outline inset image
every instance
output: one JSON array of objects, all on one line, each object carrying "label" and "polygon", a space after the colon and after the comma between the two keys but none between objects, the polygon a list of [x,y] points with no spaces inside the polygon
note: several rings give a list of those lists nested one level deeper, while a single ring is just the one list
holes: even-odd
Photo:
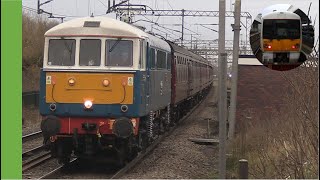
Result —
[{"label": "inset image", "polygon": [[270,68],[270,69],[282,71],[290,70],[299,66],[306,61],[308,55],[312,52],[314,45],[314,28],[311,21],[305,13],[298,8],[288,4],[276,4],[278,5],[273,5],[266,8],[255,18],[250,31],[250,44],[253,52],[257,59],[265,66]]}]

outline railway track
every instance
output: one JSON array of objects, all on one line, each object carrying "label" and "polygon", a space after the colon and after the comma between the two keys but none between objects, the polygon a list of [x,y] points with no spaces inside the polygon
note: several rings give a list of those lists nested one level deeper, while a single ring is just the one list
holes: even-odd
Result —
[{"label": "railway track", "polygon": [[30,169],[41,164],[45,163],[47,161],[52,159],[51,153],[49,152],[47,152],[35,158],[24,163],[23,162],[22,168],[22,172],[26,172],[25,171]]},{"label": "railway track", "polygon": [[22,138],[22,142],[24,143],[28,141],[29,141],[42,137],[42,131],[38,131],[27,135],[24,135]]},{"label": "railway track", "polygon": [[[22,172],[24,172],[49,160],[52,159],[50,154],[49,152],[43,153],[42,153],[44,149],[44,146],[41,145],[26,151],[22,153],[22,158],[23,162],[22,167]],[[27,143],[33,140],[38,139],[42,137],[42,131],[36,131],[38,132],[31,133],[22,137],[22,141],[23,143]]]},{"label": "railway track", "polygon": [[147,148],[145,152],[139,154],[135,159],[128,163],[125,167],[121,169],[110,178],[111,179],[117,179],[124,175],[124,174],[130,170],[136,165],[142,161],[144,157],[145,157],[155,149],[158,144],[164,140],[164,138],[168,136],[173,133],[176,128],[194,112],[200,104],[202,104],[206,97],[203,99],[186,114],[183,118],[178,121],[177,125],[173,127],[167,132],[162,135],[152,144]]},{"label": "railway track", "polygon": [[[66,165],[60,165],[60,166],[46,174],[40,177],[39,179],[54,179],[58,173],[60,173],[62,169],[66,167]],[[74,160],[73,158],[67,166],[70,166],[77,161],[77,158],[74,158]]]},{"label": "railway track", "polygon": [[36,147],[32,149],[22,153],[22,158],[24,159],[35,155],[36,154],[37,154],[43,151],[44,150],[44,146],[40,146]]},{"label": "railway track", "polygon": [[[107,178],[112,179],[116,179],[120,178],[126,173],[138,164],[149,154],[156,148],[158,144],[164,140],[164,138],[168,136],[173,133],[176,128],[185,120],[189,117],[198,106],[203,103],[204,99],[203,100],[199,102],[196,106],[191,109],[188,114],[187,114],[178,122],[176,126],[173,127],[168,131],[162,135],[157,138],[145,151],[139,153],[137,157],[131,161],[122,168],[114,173],[110,174],[106,174]],[[59,175],[63,174],[62,170],[66,167],[71,166],[78,161],[75,157],[73,160],[71,160],[69,164],[65,166],[62,165],[58,167],[52,171],[46,174],[39,178],[40,179],[52,179],[59,178]]]}]

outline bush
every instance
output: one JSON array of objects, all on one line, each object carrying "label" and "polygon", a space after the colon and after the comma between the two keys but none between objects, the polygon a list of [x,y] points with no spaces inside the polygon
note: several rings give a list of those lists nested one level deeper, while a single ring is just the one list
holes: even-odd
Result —
[{"label": "bush", "polygon": [[[232,147],[234,159],[239,159],[244,158],[248,159],[249,167],[249,178],[275,178],[279,179],[290,178],[296,178],[303,179],[312,178],[314,179],[319,177],[318,162],[319,145],[318,144],[319,136],[318,131],[319,127],[318,116],[319,111],[318,102],[318,58],[310,56],[304,65],[293,70],[287,71],[282,73],[283,78],[289,82],[291,91],[284,95],[286,102],[285,107],[268,115],[264,114],[258,114],[254,112],[248,112],[248,116],[253,118],[240,121],[240,130],[233,142]],[[229,174],[235,174],[233,171]]]},{"label": "bush", "polygon": [[28,67],[33,66],[42,66],[43,57],[44,35],[47,30],[58,24],[58,22],[56,21],[50,20],[47,18],[43,16],[37,14],[33,12],[25,11],[23,12],[22,23],[22,67],[25,71]]}]

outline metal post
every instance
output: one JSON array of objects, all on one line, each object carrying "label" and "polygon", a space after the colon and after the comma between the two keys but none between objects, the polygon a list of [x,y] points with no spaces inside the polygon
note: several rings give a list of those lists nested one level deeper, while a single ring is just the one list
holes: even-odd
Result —
[{"label": "metal post", "polygon": [[219,0],[219,44],[218,48],[219,52],[219,82],[218,80],[219,86],[218,84],[219,90],[219,104],[218,108],[219,128],[219,178],[221,179],[225,179],[226,175],[226,151],[225,147],[226,135],[226,126],[227,104],[227,91],[226,86],[227,64],[227,55],[225,52],[225,18],[226,4],[225,0]]},{"label": "metal post", "polygon": [[40,14],[40,0],[38,0],[37,3],[37,13]]},{"label": "metal post", "polygon": [[234,134],[235,124],[236,104],[237,87],[238,73],[238,66],[239,48],[239,44],[240,24],[240,18],[241,4],[241,0],[236,0],[235,3],[235,18],[234,33],[233,52],[232,70],[231,77],[231,93],[230,102],[229,121],[229,131],[228,135],[229,139],[232,139]]},{"label": "metal post", "polygon": [[192,46],[192,33],[191,36],[191,49],[193,49]]},{"label": "metal post", "polygon": [[[246,20],[246,33],[245,46],[245,55],[247,55],[247,48],[248,34],[248,28],[249,30],[248,23],[247,19],[248,19],[247,17]],[[240,5],[241,6],[241,2]],[[239,8],[241,9],[241,7]],[[240,15],[239,14],[239,16],[240,16]]]},{"label": "metal post", "polygon": [[181,41],[181,45],[183,45],[184,35],[184,13],[185,11],[186,10],[182,9],[182,34]]},{"label": "metal post", "polygon": [[243,159],[239,160],[239,179],[248,179],[248,161],[246,159]]}]

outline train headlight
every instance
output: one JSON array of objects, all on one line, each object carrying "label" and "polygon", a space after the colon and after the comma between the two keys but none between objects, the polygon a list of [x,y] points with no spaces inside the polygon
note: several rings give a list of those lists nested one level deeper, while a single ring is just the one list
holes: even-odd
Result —
[{"label": "train headlight", "polygon": [[68,80],[69,85],[72,86],[75,84],[75,79],[71,78]]},{"label": "train headlight", "polygon": [[268,44],[264,44],[264,48],[271,49],[272,47],[272,46]]},{"label": "train headlight", "polygon": [[104,79],[102,83],[105,87],[109,86],[110,85],[110,81],[108,79]]},{"label": "train headlight", "polygon": [[84,106],[86,109],[90,109],[91,108],[93,104],[92,101],[88,100],[87,99],[84,103]]}]

